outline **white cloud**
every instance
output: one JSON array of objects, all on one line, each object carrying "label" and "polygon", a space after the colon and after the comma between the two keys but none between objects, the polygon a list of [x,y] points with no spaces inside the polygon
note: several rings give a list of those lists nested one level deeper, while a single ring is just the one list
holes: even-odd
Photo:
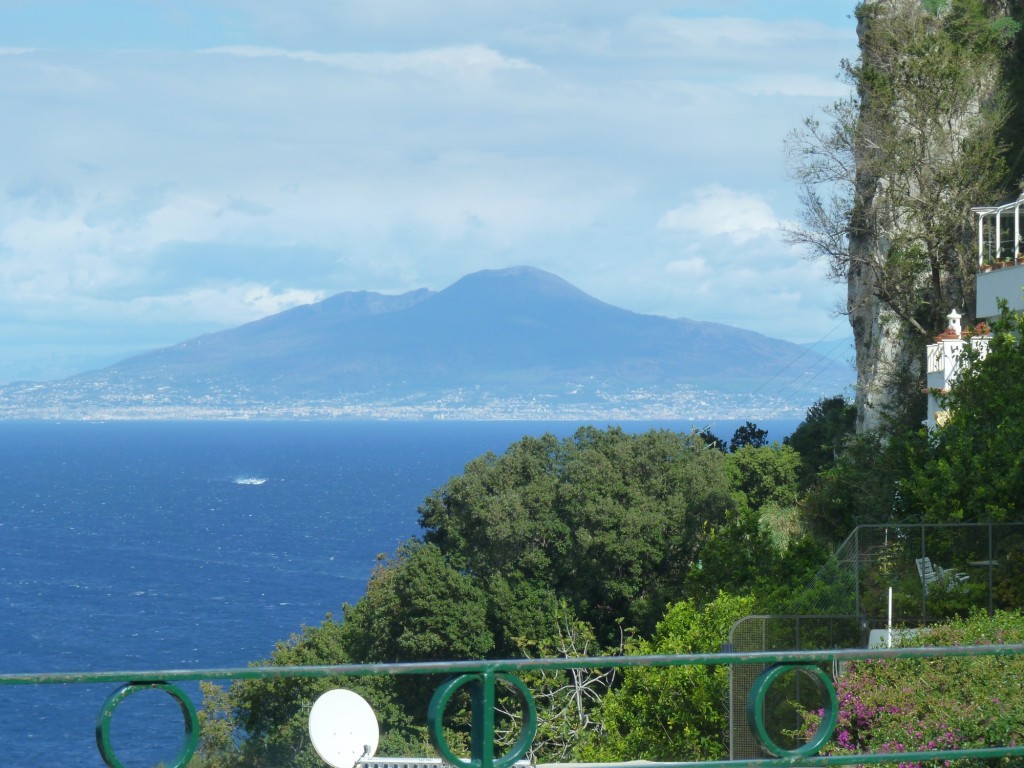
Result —
[{"label": "white cloud", "polygon": [[710,269],[706,259],[698,256],[677,259],[666,264],[665,271],[673,280],[695,280],[706,277],[710,274]]},{"label": "white cloud", "polygon": [[[521,0],[511,3],[500,0],[433,0],[428,3],[421,0],[328,0],[292,0],[285,4],[278,0],[228,0],[244,8],[260,39],[291,40],[318,40],[321,46],[351,40],[399,40],[410,45],[420,44],[425,40],[473,40],[556,26],[587,28],[618,25],[635,13],[634,4],[611,0]],[[678,0],[644,0],[643,6],[649,13],[678,8]]]},{"label": "white cloud", "polygon": [[845,83],[833,76],[782,71],[775,73],[750,77],[737,84],[737,90],[754,96],[771,97],[775,96],[794,97],[810,96],[833,100],[839,99],[849,95],[850,89]]},{"label": "white cloud", "polygon": [[658,224],[661,228],[691,232],[706,237],[725,235],[735,243],[745,243],[768,232],[775,233],[779,227],[779,222],[770,206],[759,195],[734,191],[718,185],[712,185],[693,192],[694,202],[685,203],[665,213]]},{"label": "white cloud", "polygon": [[841,338],[849,333],[845,318],[832,316],[843,294],[843,287],[828,283],[818,265],[809,263],[774,242],[752,242],[738,249],[730,242],[698,241],[688,245],[675,258],[643,257],[628,274],[600,275],[587,286],[591,293],[604,300],[614,297],[632,306],[644,302],[655,314],[718,322],[754,330],[772,336],[800,342],[813,342],[842,325],[835,335]]},{"label": "white cloud", "polygon": [[747,95],[825,98],[834,99],[846,94],[850,89],[834,77],[841,55],[853,53],[845,47],[850,43],[849,31],[817,22],[794,19],[773,20],[724,16],[686,17],[643,15],[633,19],[627,28],[627,35],[616,42],[636,50],[646,48],[649,60],[661,63],[664,75],[712,87],[720,94],[732,91]]},{"label": "white cloud", "polygon": [[[470,271],[526,262],[553,271],[612,304],[640,311],[758,325],[760,296],[803,307],[799,328],[822,323],[835,299],[816,271],[777,244],[777,222],[794,216],[795,194],[782,175],[782,137],[818,104],[834,98],[837,59],[855,54],[853,27],[781,18],[826,18],[819,0],[733,0],[726,19],[714,0],[650,0],[638,5],[615,0],[545,0],[331,1],[212,0],[196,6],[228,8],[232,24],[219,30],[185,6],[174,46],[116,49],[88,38],[71,46],[0,49],[0,133],[0,304],[52,317],[103,318],[129,310],[167,323],[170,342],[200,325],[238,322],[323,292],[441,288]],[[104,339],[134,331],[124,322],[98,333]],[[193,46],[183,42],[188,26],[204,27]]]},{"label": "white cloud", "polygon": [[488,76],[500,71],[530,70],[539,71],[539,67],[521,59],[507,57],[490,48],[480,45],[467,45],[398,53],[319,53],[311,51],[296,51],[254,46],[227,46],[210,49],[206,53],[223,54],[254,58],[284,58],[371,74],[419,73],[435,77],[470,76]]},{"label": "white cloud", "polygon": [[663,16],[644,18],[635,22],[653,28],[659,28],[676,41],[690,55],[705,55],[712,52],[717,56],[741,50],[775,48],[809,43],[813,45],[840,44],[846,41],[848,33],[819,23],[789,20],[772,20],[723,16],[712,16],[682,19]]},{"label": "white cloud", "polygon": [[323,292],[303,289],[289,289],[278,291],[266,285],[244,283],[235,285],[199,288],[180,294],[157,296],[142,296],[131,299],[123,304],[123,311],[132,317],[145,318],[147,322],[161,319],[168,320],[177,316],[185,315],[199,322],[220,326],[233,326],[254,320],[298,306],[322,300],[325,296]]},{"label": "white cloud", "polygon": [[[782,247],[776,242],[748,244],[741,249],[726,247],[711,251],[705,243],[700,257],[686,257],[666,264],[661,278],[666,290],[675,295],[680,310],[676,314],[698,319],[711,320],[756,330],[767,335],[804,342],[815,341],[838,324],[845,324],[845,319],[832,317],[832,313],[843,292],[841,287],[828,283],[819,265],[810,263]],[[687,264],[699,259],[705,267],[696,274],[686,272]]]}]

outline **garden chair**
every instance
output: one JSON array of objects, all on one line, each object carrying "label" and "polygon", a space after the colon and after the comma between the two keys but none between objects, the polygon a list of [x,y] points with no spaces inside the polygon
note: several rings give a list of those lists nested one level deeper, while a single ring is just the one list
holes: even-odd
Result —
[{"label": "garden chair", "polygon": [[963,585],[969,578],[966,573],[960,572],[934,565],[929,557],[914,559],[926,594],[930,585],[937,582],[945,583],[947,591],[951,591]]}]

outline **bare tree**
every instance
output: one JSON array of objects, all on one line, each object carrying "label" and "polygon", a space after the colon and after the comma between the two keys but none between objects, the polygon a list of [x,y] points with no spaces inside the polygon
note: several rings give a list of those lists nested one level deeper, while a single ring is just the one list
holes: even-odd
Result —
[{"label": "bare tree", "polygon": [[[529,756],[531,761],[560,762],[570,760],[586,732],[598,729],[600,725],[591,719],[591,713],[614,683],[617,669],[570,668],[565,670],[542,669],[530,674],[528,682],[534,694],[538,720],[537,735]],[[618,649],[602,649],[596,641],[592,628],[584,622],[574,619],[569,610],[562,606],[555,636],[522,649],[528,658],[531,650],[546,658],[577,658],[622,652],[622,638]],[[522,713],[514,706],[503,706],[500,699],[497,705],[503,726],[496,724],[496,736],[498,743],[508,747],[516,741],[522,724]]]}]

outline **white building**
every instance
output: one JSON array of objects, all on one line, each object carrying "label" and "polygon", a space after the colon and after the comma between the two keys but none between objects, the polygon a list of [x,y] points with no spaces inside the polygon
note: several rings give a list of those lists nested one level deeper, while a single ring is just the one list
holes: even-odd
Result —
[{"label": "white building", "polygon": [[982,359],[987,353],[990,336],[988,324],[982,321],[973,329],[964,330],[961,326],[962,315],[954,309],[948,316],[949,325],[945,331],[934,339],[934,343],[927,346],[927,379],[928,405],[926,425],[930,430],[944,423],[947,412],[941,409],[939,395],[947,393],[958,374],[961,367],[963,352],[970,344]]},{"label": "white building", "polygon": [[987,353],[990,323],[999,315],[998,300],[1004,299],[1011,310],[1024,310],[1024,226],[1021,209],[1024,205],[1024,194],[1014,200],[997,205],[971,208],[977,216],[977,239],[978,269],[976,291],[976,316],[979,322],[973,329],[962,329],[960,321],[962,316],[955,310],[949,314],[949,326],[927,349],[928,428],[934,428],[942,423],[945,417],[936,395],[947,392],[959,372],[962,352],[970,343],[982,358]]}]

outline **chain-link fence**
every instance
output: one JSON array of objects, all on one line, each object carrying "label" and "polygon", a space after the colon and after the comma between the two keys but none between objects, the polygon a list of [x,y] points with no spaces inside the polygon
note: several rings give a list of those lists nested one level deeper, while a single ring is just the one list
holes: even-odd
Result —
[{"label": "chain-link fence", "polygon": [[[857,616],[841,616],[773,615],[745,617],[734,624],[730,633],[730,642],[726,649],[732,652],[846,648],[860,647],[863,628]],[[746,709],[750,690],[756,679],[768,666],[760,664],[740,664],[730,666],[730,759],[771,757],[760,745],[759,741],[748,725]],[[783,738],[782,732],[799,728],[800,724],[796,703],[807,709],[818,709],[818,689],[795,675],[773,686],[765,703],[765,725],[778,737]]]},{"label": "chain-link fence", "polygon": [[[732,627],[729,649],[735,652],[802,650],[866,647],[873,632],[884,638],[889,628],[915,628],[979,610],[1013,610],[1024,606],[1024,524],[964,524],[940,525],[921,524],[865,525],[857,527],[780,615],[744,617]],[[764,668],[755,664],[730,666],[730,753],[733,760],[765,757],[748,725],[745,709],[749,687]],[[813,709],[813,686],[802,686],[798,679],[773,688],[771,706],[780,731],[798,727],[785,718],[795,715],[794,701]]]},{"label": "chain-link fence", "polygon": [[786,610],[785,614],[861,616],[871,628],[889,625],[891,589],[891,622],[893,626],[921,626],[978,609],[1014,609],[1024,605],[1024,524],[964,524],[939,525],[913,524],[858,526]]}]

